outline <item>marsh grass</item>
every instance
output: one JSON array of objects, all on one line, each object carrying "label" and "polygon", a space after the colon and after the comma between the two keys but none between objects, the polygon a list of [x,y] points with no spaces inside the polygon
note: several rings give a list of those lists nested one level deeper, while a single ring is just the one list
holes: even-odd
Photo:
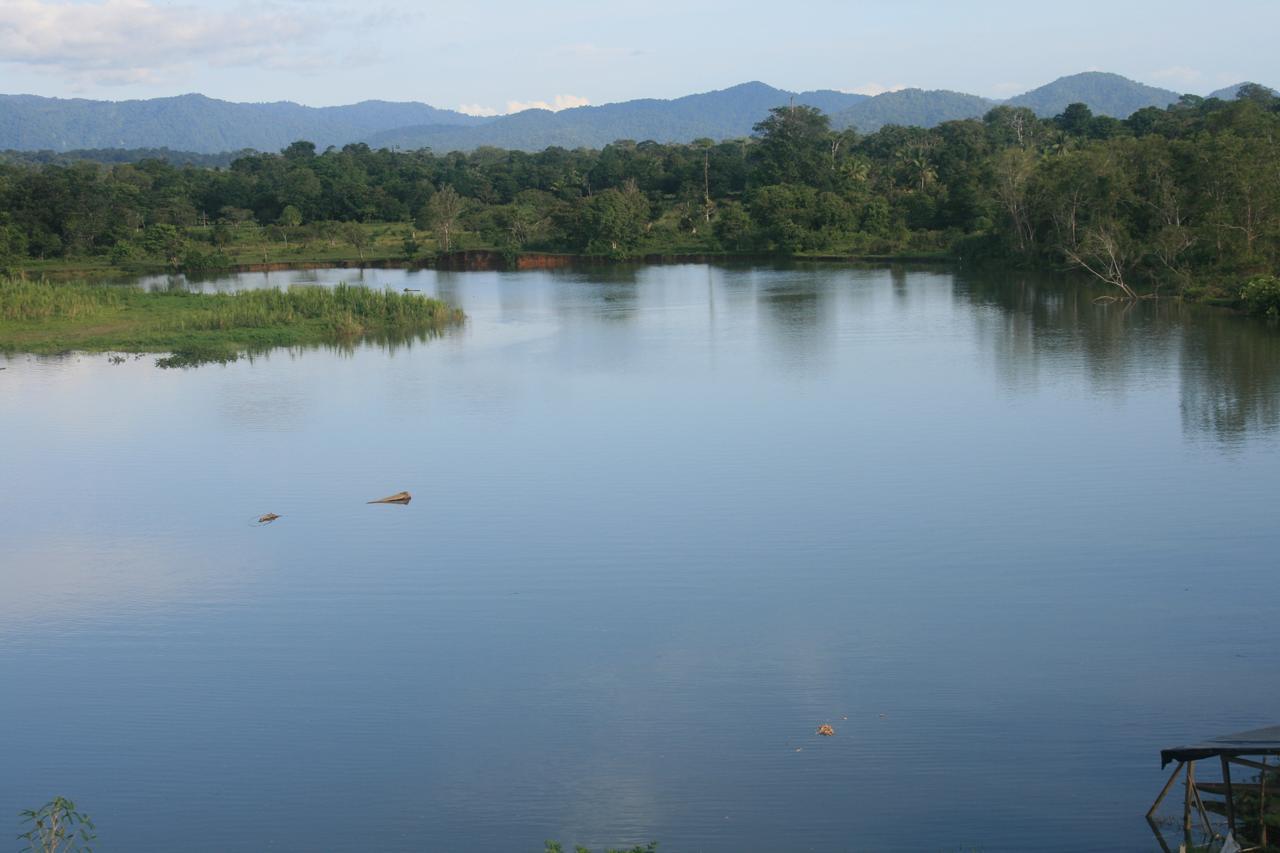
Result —
[{"label": "marsh grass", "polygon": [[0,321],[20,323],[35,323],[54,320],[72,320],[94,315],[120,307],[123,292],[118,288],[78,285],[55,286],[43,281],[30,281],[20,278],[0,278]]},{"label": "marsh grass", "polygon": [[463,321],[462,311],[425,296],[339,284],[332,288],[309,286],[212,294],[177,291],[149,292],[129,287],[84,283],[57,283],[0,277],[0,351],[50,354],[70,351],[171,353],[161,366],[184,366],[213,361],[230,361],[243,354],[276,348],[315,345],[352,345],[365,339],[398,344],[428,338]]}]

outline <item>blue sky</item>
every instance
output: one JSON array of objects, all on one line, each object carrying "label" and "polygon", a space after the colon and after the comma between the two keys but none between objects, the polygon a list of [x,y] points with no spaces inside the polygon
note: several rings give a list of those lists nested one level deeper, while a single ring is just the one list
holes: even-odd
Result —
[{"label": "blue sky", "polygon": [[905,86],[954,89],[996,97],[1012,95],[1072,72],[1104,69],[1167,88],[1201,94],[1246,79],[1280,87],[1280,54],[1272,44],[1280,25],[1280,0],[1129,2],[1125,0],[946,2],[939,0],[797,0],[767,4],[722,0],[636,0],[626,3],[494,0],[427,0],[0,0],[0,92],[119,99],[194,92],[240,101],[290,100],[321,106],[368,99],[413,100],[474,112],[505,112],[531,105],[566,106],[648,97],[672,97],[756,79],[787,89],[831,88],[869,93]]}]

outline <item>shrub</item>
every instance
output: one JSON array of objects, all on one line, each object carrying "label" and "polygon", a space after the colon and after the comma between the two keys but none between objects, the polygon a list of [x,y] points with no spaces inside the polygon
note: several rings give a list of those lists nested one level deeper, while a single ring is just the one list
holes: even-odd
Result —
[{"label": "shrub", "polygon": [[1240,292],[1240,298],[1247,310],[1251,314],[1273,318],[1280,318],[1280,279],[1275,276],[1261,276],[1253,279],[1246,283]]},{"label": "shrub", "polygon": [[229,257],[220,251],[208,252],[203,252],[193,247],[188,247],[181,257],[180,268],[185,272],[195,272],[226,268],[232,265]]}]

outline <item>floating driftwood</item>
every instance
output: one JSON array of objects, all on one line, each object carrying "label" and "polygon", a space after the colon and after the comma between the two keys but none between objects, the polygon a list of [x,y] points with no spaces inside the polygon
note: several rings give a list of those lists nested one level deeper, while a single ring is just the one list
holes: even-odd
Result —
[{"label": "floating driftwood", "polygon": [[835,736],[835,729],[829,724],[823,724],[818,727],[816,732],[818,735],[827,736]]},{"label": "floating driftwood", "polygon": [[407,288],[407,287],[403,289],[403,292],[410,293],[414,293],[421,292],[420,289],[412,288]]},{"label": "floating driftwood", "polygon": [[263,524],[271,523],[280,517],[279,515],[272,513],[268,513],[258,517],[258,523]]},{"label": "floating driftwood", "polygon": [[411,501],[412,497],[408,491],[403,491],[380,499],[369,501],[368,504],[407,504]]}]

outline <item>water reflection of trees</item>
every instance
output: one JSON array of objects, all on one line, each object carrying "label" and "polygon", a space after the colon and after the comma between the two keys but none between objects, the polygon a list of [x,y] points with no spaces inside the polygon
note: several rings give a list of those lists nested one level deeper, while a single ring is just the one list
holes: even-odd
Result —
[{"label": "water reflection of trees", "polygon": [[1180,367],[1182,421],[1185,432],[1208,435],[1224,442],[1237,442],[1256,432],[1273,432],[1280,428],[1280,331],[1258,321],[1207,309],[1196,313],[1195,322],[1188,323]]},{"label": "water reflection of trees", "polygon": [[615,322],[635,320],[640,306],[640,288],[642,267],[632,265],[603,266],[578,269],[552,271],[549,276],[554,285],[552,293],[556,314],[562,318],[587,317]]},{"label": "water reflection of trees", "polygon": [[786,275],[782,281],[772,281],[758,289],[757,299],[765,325],[788,371],[800,369],[810,370],[826,363],[832,341],[832,330],[836,323],[836,306],[830,302],[831,292],[826,279],[809,271],[800,271]]},{"label": "water reflection of trees", "polygon": [[1280,332],[1266,325],[1219,309],[1185,305],[1173,299],[1095,305],[1098,289],[1067,277],[1030,274],[984,273],[958,275],[956,296],[983,310],[974,312],[979,337],[996,357],[996,368],[1008,387],[1018,390],[1035,390],[1043,369],[1060,369],[1062,361],[1080,358],[1094,390],[1119,394],[1150,372],[1152,365],[1178,364],[1183,428],[1187,433],[1207,435],[1223,441],[1236,441],[1252,433],[1280,430]]},{"label": "water reflection of trees", "polygon": [[[1178,365],[1183,431],[1233,442],[1254,433],[1280,431],[1280,330],[1221,310],[1182,305],[1173,299],[1099,305],[1093,300],[1105,291],[1077,278],[1039,273],[961,271],[955,275],[951,295],[974,325],[975,337],[1003,385],[1013,392],[1030,392],[1066,371],[1081,371],[1095,392],[1121,397],[1165,365]],[[922,290],[918,272],[937,273],[937,267],[873,267],[783,262],[771,265],[673,266],[614,265],[519,274],[424,272],[412,281],[378,278],[372,286],[415,286],[454,304],[466,305],[480,284],[495,286],[505,319],[520,319],[537,308],[557,315],[607,321],[607,329],[584,324],[570,348],[579,358],[584,345],[618,353],[637,342],[622,331],[635,332],[643,307],[665,307],[688,300],[692,289],[705,298],[709,330],[719,309],[729,324],[757,318],[776,349],[774,362],[787,370],[823,371],[830,362],[841,324],[838,314],[872,316],[890,304],[908,315],[918,309]],[[145,287],[230,290],[359,279],[359,270],[325,270],[243,274],[207,280],[157,275],[141,281]],[[431,340],[428,336],[368,340],[391,351]],[[381,271],[378,276],[405,276],[400,271]]]}]

